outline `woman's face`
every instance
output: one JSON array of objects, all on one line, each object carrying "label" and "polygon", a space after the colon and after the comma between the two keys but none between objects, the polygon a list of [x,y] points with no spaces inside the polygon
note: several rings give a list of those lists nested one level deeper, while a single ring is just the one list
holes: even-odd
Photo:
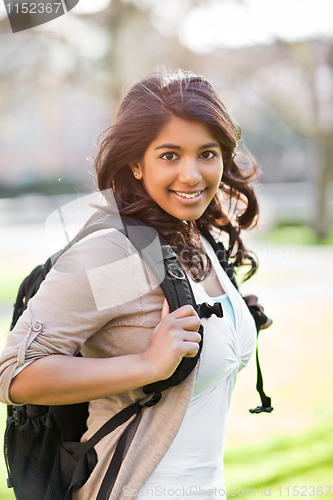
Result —
[{"label": "woman's face", "polygon": [[146,191],[161,208],[172,216],[181,220],[196,220],[202,215],[218,190],[223,172],[223,164],[221,150],[217,141],[207,127],[199,122],[193,121],[187,121],[173,116],[170,121],[164,126],[156,138],[148,147],[141,162],[130,165],[136,178],[143,182]]}]

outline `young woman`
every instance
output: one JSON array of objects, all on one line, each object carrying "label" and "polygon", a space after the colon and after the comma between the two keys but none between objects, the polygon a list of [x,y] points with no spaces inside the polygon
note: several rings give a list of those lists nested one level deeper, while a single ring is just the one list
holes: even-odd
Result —
[{"label": "young woman", "polygon": [[[198,366],[182,383],[165,391],[160,403],[144,411],[109,498],[114,499],[158,497],[211,499],[224,498],[223,447],[226,421],[232,390],[238,371],[246,365],[255,347],[256,333],[254,322],[244,301],[220,266],[210,245],[200,232],[205,229],[227,237],[229,254],[236,266],[252,263],[241,239],[240,232],[255,224],[258,213],[257,200],[250,184],[256,172],[255,160],[237,151],[241,131],[231,119],[212,87],[204,78],[183,72],[170,75],[155,74],[134,85],[122,101],[114,124],[105,131],[95,162],[99,189],[106,199],[107,207],[97,213],[98,217],[116,202],[120,214],[137,219],[156,229],[173,248],[187,273],[197,302],[222,302],[224,315],[203,319],[205,338]],[[78,242],[63,254],[49,273],[9,337],[1,359],[0,376],[1,398],[4,403],[63,404],[90,401],[86,440],[113,414],[143,397],[142,385],[170,377],[184,356],[195,357],[202,337],[198,334],[200,319],[192,306],[186,305],[170,314],[160,286],[148,287],[142,267],[137,265],[136,252],[126,237],[117,230],[100,231]],[[98,463],[90,478],[75,496],[80,500],[95,499],[123,426],[97,444]],[[73,357],[80,351],[83,358]]]}]

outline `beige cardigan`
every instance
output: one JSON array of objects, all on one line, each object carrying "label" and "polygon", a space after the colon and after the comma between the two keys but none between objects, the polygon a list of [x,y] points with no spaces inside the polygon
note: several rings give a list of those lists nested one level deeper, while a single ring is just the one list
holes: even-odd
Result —
[{"label": "beige cardigan", "polygon": [[[10,405],[9,388],[15,370],[26,363],[51,354],[73,355],[79,352],[88,357],[106,357],[142,352],[148,347],[153,330],[159,321],[164,298],[161,288],[144,266],[127,238],[115,230],[106,230],[94,234],[77,243],[61,257],[49,273],[36,295],[29,302],[28,307],[9,336],[0,360],[0,400]],[[144,409],[137,431],[126,455],[112,492],[110,499],[117,500],[135,498],[135,494],[143,485],[164,455],[177,433],[185,414],[191,395],[197,368],[183,383],[164,392],[162,399],[156,406]],[[138,389],[123,394],[93,401],[89,405],[88,431],[83,439],[87,439],[111,416],[143,396],[142,390]],[[87,483],[75,496],[75,500],[94,500],[112,456],[118,439],[125,425],[104,438],[96,447],[98,463]]]}]

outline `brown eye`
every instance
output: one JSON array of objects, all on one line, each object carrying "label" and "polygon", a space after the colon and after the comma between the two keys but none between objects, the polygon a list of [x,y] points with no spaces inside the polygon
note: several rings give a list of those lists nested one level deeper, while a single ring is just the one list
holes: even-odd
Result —
[{"label": "brown eye", "polygon": [[173,152],[168,152],[161,155],[161,159],[162,158],[168,161],[172,161],[178,158],[178,156]]},{"label": "brown eye", "polygon": [[209,150],[205,151],[201,153],[201,157],[204,159],[210,159],[215,157],[216,156],[217,156],[216,152],[212,151],[207,151]]}]

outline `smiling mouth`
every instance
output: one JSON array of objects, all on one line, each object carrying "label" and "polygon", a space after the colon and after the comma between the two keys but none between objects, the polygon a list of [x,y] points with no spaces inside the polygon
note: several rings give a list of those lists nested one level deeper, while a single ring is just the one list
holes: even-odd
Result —
[{"label": "smiling mouth", "polygon": [[204,189],[191,193],[187,193],[176,191],[172,191],[173,193],[182,198],[189,199],[194,199],[198,197],[203,193]]}]

